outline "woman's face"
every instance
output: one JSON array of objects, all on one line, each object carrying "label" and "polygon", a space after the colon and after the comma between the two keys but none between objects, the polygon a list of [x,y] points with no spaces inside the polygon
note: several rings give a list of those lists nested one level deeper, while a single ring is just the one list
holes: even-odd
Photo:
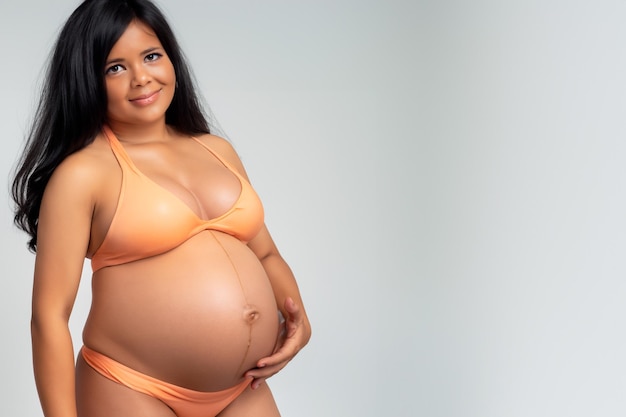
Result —
[{"label": "woman's face", "polygon": [[142,22],[133,20],[111,50],[107,58],[104,70],[107,96],[107,114],[109,122],[115,124],[138,125],[157,122],[164,120],[165,113],[171,102],[175,91],[176,77],[173,65],[153,30]]}]

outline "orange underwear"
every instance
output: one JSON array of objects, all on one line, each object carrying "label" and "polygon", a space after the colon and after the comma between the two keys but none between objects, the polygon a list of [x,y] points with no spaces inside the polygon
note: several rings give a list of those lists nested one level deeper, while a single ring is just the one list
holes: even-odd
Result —
[{"label": "orange underwear", "polygon": [[83,346],[81,350],[82,356],[90,367],[105,377],[138,392],[146,394],[160,400],[172,409],[178,417],[214,417],[239,396],[248,386],[253,378],[247,378],[236,386],[217,392],[201,392],[177,386],[140,373],[102,354]]}]

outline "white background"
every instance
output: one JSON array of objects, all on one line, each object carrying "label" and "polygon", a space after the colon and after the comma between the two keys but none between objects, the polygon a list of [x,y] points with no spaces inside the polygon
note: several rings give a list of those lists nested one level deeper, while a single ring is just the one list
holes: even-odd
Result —
[{"label": "white background", "polygon": [[[271,384],[284,417],[357,416],[499,417],[504,416],[621,416],[626,415],[625,300],[626,200],[626,117],[626,3],[618,1],[450,1],[351,0],[319,1],[159,1],[176,32],[212,111],[240,154],[266,206],[268,224],[282,252],[297,275],[315,332],[310,344]],[[37,84],[57,30],[78,3],[66,0],[3,1],[0,7],[1,94],[0,113],[3,137],[0,165],[7,184],[36,100]],[[30,364],[29,319],[33,256],[26,251],[26,236],[12,227],[10,199],[3,193],[1,239],[4,271],[0,286],[2,416],[41,416]],[[89,303],[89,269],[87,265],[72,321],[76,347]]]}]

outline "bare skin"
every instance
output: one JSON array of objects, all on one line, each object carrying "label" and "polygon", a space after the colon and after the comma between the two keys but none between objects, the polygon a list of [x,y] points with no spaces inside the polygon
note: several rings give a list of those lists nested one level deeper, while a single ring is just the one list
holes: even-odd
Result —
[{"label": "bare skin", "polygon": [[[310,339],[310,327],[293,274],[278,251],[266,227],[247,244],[219,231],[202,232],[166,254],[100,270],[93,275],[93,304],[84,331],[84,344],[138,371],[173,384],[200,391],[216,391],[233,386],[245,377],[254,378],[251,386],[219,415],[224,416],[279,416],[270,390],[263,381],[283,368]],[[44,193],[39,220],[38,245],[34,276],[32,330],[35,377],[45,417],[174,416],[171,410],[160,401],[128,389],[99,375],[79,358],[76,367],[67,323],[74,303],[85,257],[94,253],[105,238],[115,212],[121,185],[121,170],[104,137],[99,135],[92,144],[67,158],[55,171]],[[137,167],[153,181],[176,196],[201,218],[211,219],[229,210],[242,188],[234,175],[197,143],[166,126],[164,115],[175,89],[175,73],[156,36],[148,27],[134,21],[110,52],[106,78],[110,124]],[[242,164],[230,144],[217,136],[205,135],[200,138],[247,178]],[[286,335],[278,341],[277,307],[286,319]]]}]

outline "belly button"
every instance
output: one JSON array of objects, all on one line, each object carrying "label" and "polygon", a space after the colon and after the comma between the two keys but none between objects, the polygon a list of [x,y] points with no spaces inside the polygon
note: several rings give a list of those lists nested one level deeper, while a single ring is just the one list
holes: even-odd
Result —
[{"label": "belly button", "polygon": [[257,321],[260,315],[260,314],[257,308],[253,306],[249,305],[248,305],[244,307],[243,317],[246,322],[251,323]]}]

